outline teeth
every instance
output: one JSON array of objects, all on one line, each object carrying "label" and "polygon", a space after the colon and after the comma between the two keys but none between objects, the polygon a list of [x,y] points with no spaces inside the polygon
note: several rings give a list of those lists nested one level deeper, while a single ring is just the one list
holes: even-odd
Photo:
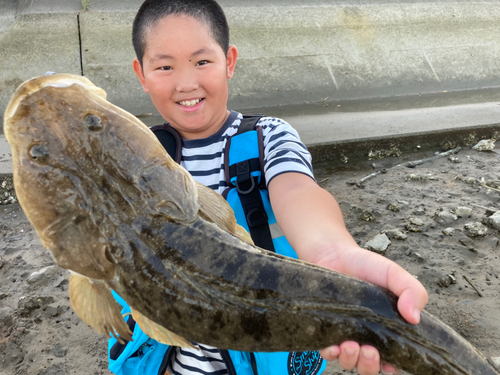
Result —
[{"label": "teeth", "polygon": [[191,107],[195,105],[201,101],[201,99],[193,99],[195,100],[185,101],[180,101],[179,104],[180,104],[187,107]]}]

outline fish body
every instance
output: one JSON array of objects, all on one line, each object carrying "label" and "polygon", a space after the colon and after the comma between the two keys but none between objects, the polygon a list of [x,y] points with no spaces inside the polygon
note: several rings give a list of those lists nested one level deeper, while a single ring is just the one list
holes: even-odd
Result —
[{"label": "fish body", "polygon": [[380,351],[381,359],[415,375],[499,374],[494,365],[457,333],[425,311],[418,326],[407,323],[397,311],[397,297],[388,291],[360,280],[305,262],[284,257],[253,246],[236,222],[229,206],[219,195],[195,182],[186,171],[173,162],[148,128],[133,116],[106,101],[104,92],[82,77],[67,75],[54,75],[27,81],[16,91],[6,111],[4,129],[12,149],[16,192],[22,207],[47,249],[51,251],[57,264],[76,273],[69,291],[73,307],[84,321],[102,332],[128,337],[119,322],[123,320],[109,299],[109,288],[114,289],[133,309],[136,320],[149,335],[167,344],[188,345],[188,340],[223,348],[246,351],[295,351],[314,350],[350,340],[375,346]]}]

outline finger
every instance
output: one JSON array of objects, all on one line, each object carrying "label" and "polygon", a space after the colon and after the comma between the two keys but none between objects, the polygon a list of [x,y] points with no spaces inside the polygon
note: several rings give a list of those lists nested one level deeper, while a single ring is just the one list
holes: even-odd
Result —
[{"label": "finger", "polygon": [[357,370],[360,375],[374,375],[378,374],[381,368],[379,352],[372,346],[365,345],[360,347],[360,353],[357,365]]},{"label": "finger", "polygon": [[340,344],[340,354],[338,358],[338,362],[344,369],[349,370],[353,370],[356,366],[359,358],[360,348],[359,344],[353,341],[348,341]]},{"label": "finger", "polygon": [[412,324],[418,324],[420,320],[420,313],[424,308],[428,301],[428,295],[423,285],[413,276],[397,264],[393,263],[388,266],[387,273],[387,287],[399,297],[398,302],[398,309],[405,320]]},{"label": "finger", "polygon": [[410,323],[417,324],[420,319],[420,313],[423,309],[428,301],[428,296],[427,292],[421,283],[413,276],[399,265],[382,256],[360,248],[344,252],[340,261],[337,257],[335,265],[326,261],[326,267],[331,268],[343,273],[354,276],[388,289],[399,297],[398,305],[398,309],[402,316]]},{"label": "finger", "polygon": [[[420,320],[420,315],[428,300],[428,296],[423,286],[419,282],[417,285],[405,289],[399,297],[398,304],[398,309],[401,314],[405,320],[412,324],[418,324]],[[420,286],[424,290],[423,293],[419,286]]]},{"label": "finger", "polygon": [[399,374],[399,370],[394,367],[394,366],[384,363],[381,366],[381,373],[384,375],[397,375]]},{"label": "finger", "polygon": [[321,356],[327,361],[332,361],[337,359],[340,354],[340,347],[337,345],[333,346],[331,346],[326,348],[319,351]]}]

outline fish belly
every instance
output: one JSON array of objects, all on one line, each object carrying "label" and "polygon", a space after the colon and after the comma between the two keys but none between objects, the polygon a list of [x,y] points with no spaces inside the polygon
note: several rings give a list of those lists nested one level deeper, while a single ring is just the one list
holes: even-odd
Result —
[{"label": "fish belly", "polygon": [[[156,230],[156,235],[164,239],[161,247],[152,248],[145,237],[130,228],[122,227],[121,242],[122,261],[118,262],[119,285],[112,285],[130,305],[155,322],[186,339],[220,348],[247,351],[294,351],[315,350],[350,340],[375,346],[379,351],[383,360],[415,375],[480,374],[490,375],[499,374],[486,358],[453,330],[429,314],[423,312],[420,325],[410,325],[397,312],[397,298],[387,290],[324,268],[277,255],[248,245],[204,220],[199,219],[191,225],[166,224]],[[151,227],[147,232],[151,238]]]}]

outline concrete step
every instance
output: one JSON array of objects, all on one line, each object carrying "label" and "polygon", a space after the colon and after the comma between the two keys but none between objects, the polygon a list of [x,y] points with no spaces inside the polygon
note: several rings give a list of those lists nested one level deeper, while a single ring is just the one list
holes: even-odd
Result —
[{"label": "concrete step", "polygon": [[[391,98],[400,96],[500,87],[500,3],[496,0],[483,1],[401,0],[323,0],[313,3],[307,0],[220,0],[231,26],[231,42],[239,48],[240,54],[235,76],[230,82],[230,107],[239,109],[276,107],[320,103],[334,104],[338,101],[377,98]],[[153,112],[153,107],[147,95],[143,93],[131,68],[131,62],[134,56],[130,38],[132,20],[141,0],[105,0],[89,2],[89,8],[83,12],[81,0],[43,0],[23,2],[1,0],[0,8],[0,114],[4,111],[11,94],[22,81],[49,71],[83,74],[108,92],[110,101],[134,113]]]},{"label": "concrete step", "polygon": [[[333,164],[339,164],[342,156],[347,156],[351,161],[367,159],[370,150],[391,147],[395,145],[403,151],[412,151],[427,148],[435,148],[447,141],[463,144],[463,139],[472,136],[477,140],[492,136],[495,131],[500,131],[500,105],[499,100],[495,102],[449,105],[437,107],[433,106],[412,108],[398,108],[402,103],[388,107],[376,102],[345,102],[335,105],[318,105],[268,108],[264,113],[282,118],[292,124],[312,153],[315,162],[327,161]],[[4,135],[0,135],[0,173],[12,173],[12,162],[10,149]],[[149,126],[160,124],[164,121],[158,116],[151,116],[142,120]],[[490,93],[488,98],[493,99],[496,95]],[[246,113],[257,113],[257,110],[251,110]],[[366,109],[360,112],[360,108]]]}]

